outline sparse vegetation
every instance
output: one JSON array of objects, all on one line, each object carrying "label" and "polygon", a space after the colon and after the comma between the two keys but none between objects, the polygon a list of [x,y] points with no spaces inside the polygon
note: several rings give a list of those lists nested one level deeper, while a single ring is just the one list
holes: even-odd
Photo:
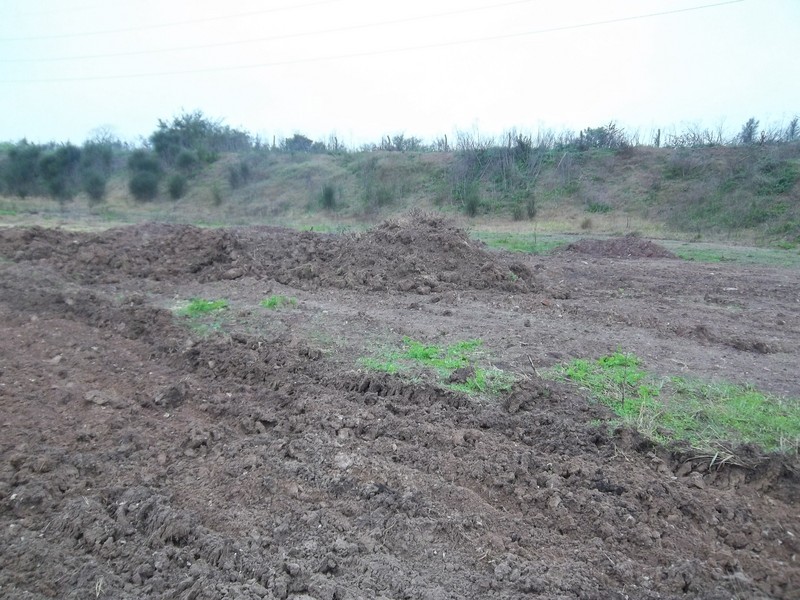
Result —
[{"label": "sparse vegetation", "polygon": [[301,220],[323,208],[320,219],[363,218],[418,206],[489,220],[541,220],[561,212],[564,228],[583,224],[573,213],[578,210],[610,217],[591,222],[591,229],[609,233],[621,214],[669,231],[719,239],[743,235],[759,244],[800,243],[800,208],[794,200],[800,181],[799,137],[796,117],[788,125],[766,126],[753,117],[732,134],[695,128],[642,136],[646,143],[612,123],[575,132],[540,131],[535,135],[513,130],[496,138],[461,131],[452,144],[446,136],[428,144],[413,135],[395,134],[358,149],[344,147],[335,135],[323,142],[298,133],[266,144],[256,136],[229,127],[196,111],[158,122],[158,126],[141,147],[133,147],[103,133],[79,147],[69,144],[33,144],[24,140],[0,145],[0,195],[38,200],[47,197],[57,200],[62,219],[68,202],[74,198],[92,205],[109,200],[115,214],[124,215],[127,207],[139,217],[159,218],[159,205],[128,207],[124,188],[135,201],[146,202],[163,196],[191,200],[172,209],[171,218],[185,218],[174,213],[199,201],[224,214],[203,217],[203,222],[234,223],[271,222],[284,215]]},{"label": "sparse vegetation", "polygon": [[278,309],[295,307],[297,304],[297,299],[293,297],[287,297],[283,295],[273,295],[260,302],[260,305],[265,308],[272,310],[278,310]]},{"label": "sparse vegetation", "polygon": [[587,391],[591,398],[611,408],[623,424],[637,429],[656,442],[664,444],[679,442],[688,444],[697,451],[734,458],[736,447],[745,444],[756,444],[768,452],[796,452],[800,443],[800,400],[769,396],[750,387],[723,383],[709,383],[682,377],[658,377],[644,370],[638,356],[618,351],[595,360],[577,359],[552,369],[547,374],[552,378],[573,381]]},{"label": "sparse vegetation", "polygon": [[394,374],[403,373],[411,377],[423,377],[427,374],[433,373],[440,384],[450,389],[471,394],[497,395],[509,391],[516,379],[513,375],[491,366],[485,366],[480,363],[484,357],[480,350],[483,341],[479,339],[466,340],[444,347],[404,337],[402,349],[385,351],[380,357],[362,357],[359,361],[362,366],[368,369]]},{"label": "sparse vegetation", "polygon": [[179,314],[193,318],[224,310],[228,308],[229,303],[226,299],[213,300],[209,300],[198,298],[192,298],[184,308],[180,309]]}]

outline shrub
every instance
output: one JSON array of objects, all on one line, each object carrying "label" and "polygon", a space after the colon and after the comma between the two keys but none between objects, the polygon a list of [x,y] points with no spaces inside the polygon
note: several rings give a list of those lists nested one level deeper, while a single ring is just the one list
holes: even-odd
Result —
[{"label": "shrub", "polygon": [[463,203],[465,212],[469,217],[473,217],[477,216],[480,206],[480,197],[476,187],[471,189],[464,199]]},{"label": "shrub", "polygon": [[195,169],[199,161],[199,158],[197,152],[186,149],[182,149],[176,157],[176,165],[178,169],[188,173]]},{"label": "shrub", "polygon": [[128,165],[129,169],[135,172],[140,172],[161,173],[161,165],[157,156],[145,150],[135,150],[128,159]]},{"label": "shrub", "polygon": [[77,192],[77,170],[81,157],[81,150],[74,145],[66,144],[42,156],[39,163],[39,170],[47,191],[52,197],[62,201],[72,199]]},{"label": "shrub", "polygon": [[6,189],[10,193],[23,198],[38,192],[39,163],[42,150],[41,146],[23,140],[9,149],[2,173]]},{"label": "shrub", "polygon": [[323,209],[330,210],[335,210],[336,206],[336,190],[332,184],[327,183],[323,185],[323,186],[320,198],[320,203]]},{"label": "shrub", "polygon": [[184,196],[187,188],[187,178],[180,174],[173,174],[168,181],[168,191],[171,198],[176,200]]},{"label": "shrub", "polygon": [[105,198],[106,192],[106,180],[101,174],[93,170],[84,173],[83,178],[83,190],[88,194],[91,205],[101,202]]},{"label": "shrub", "polygon": [[152,200],[157,196],[159,183],[160,178],[158,174],[150,171],[137,171],[132,174],[129,183],[129,190],[136,200],[143,201],[148,201]]}]

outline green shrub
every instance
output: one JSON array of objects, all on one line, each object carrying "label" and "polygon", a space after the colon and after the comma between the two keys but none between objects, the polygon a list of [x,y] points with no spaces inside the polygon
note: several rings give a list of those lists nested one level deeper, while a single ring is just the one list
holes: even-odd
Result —
[{"label": "green shrub", "polygon": [[104,200],[106,193],[106,180],[99,172],[92,170],[84,173],[83,176],[83,189],[88,195],[91,204],[95,204]]},{"label": "green shrub", "polygon": [[136,200],[143,201],[149,201],[154,199],[158,194],[159,182],[160,178],[158,174],[150,171],[138,171],[133,173],[129,181],[129,190]]},{"label": "green shrub", "polygon": [[62,201],[72,199],[77,192],[77,169],[80,162],[81,150],[72,144],[65,144],[43,155],[40,160],[39,165],[40,174],[48,194],[52,197]]},{"label": "green shrub", "polygon": [[187,172],[187,173],[193,171],[199,163],[199,158],[197,152],[186,149],[182,149],[176,157],[176,167],[182,171]]},{"label": "green shrub", "polygon": [[138,172],[161,173],[161,165],[157,156],[145,150],[135,150],[130,156],[128,160],[128,166],[131,171]]},{"label": "green shrub", "polygon": [[478,214],[480,206],[480,197],[476,186],[471,188],[463,200],[464,212],[470,217],[474,217]]},{"label": "green shrub", "polygon": [[184,196],[187,188],[187,178],[180,174],[173,174],[168,181],[168,191],[171,198],[176,200]]},{"label": "green shrub", "polygon": [[7,159],[4,165],[2,174],[6,190],[10,193],[23,198],[39,192],[38,180],[39,176],[39,164],[42,151],[41,146],[23,140],[14,145],[8,150]]},{"label": "green shrub", "polygon": [[330,210],[335,210],[336,206],[336,190],[332,184],[327,183],[323,185],[323,186],[320,198],[320,204],[323,209]]}]

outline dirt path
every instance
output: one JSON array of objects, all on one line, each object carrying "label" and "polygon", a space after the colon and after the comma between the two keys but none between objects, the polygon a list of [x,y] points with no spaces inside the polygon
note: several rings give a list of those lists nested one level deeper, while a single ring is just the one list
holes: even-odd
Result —
[{"label": "dirt path", "polygon": [[[536,598],[800,598],[799,462],[768,460],[753,469],[708,469],[708,461],[683,461],[627,431],[610,434],[596,423],[608,414],[570,387],[539,379],[533,370],[576,356],[599,356],[621,347],[642,357],[649,370],[749,382],[771,392],[800,396],[800,280],[797,271],[688,263],[674,259],[637,256],[633,240],[622,249],[624,258],[608,258],[607,249],[579,248],[548,258],[493,253],[441,219],[417,217],[346,237],[273,229],[203,230],[185,226],[146,225],[95,234],[75,234],[37,228],[0,230],[0,454],[0,596],[11,598]],[[427,383],[363,371],[357,358],[400,344],[403,336],[444,344],[481,337],[488,360],[523,379],[504,399],[477,399]],[[202,331],[170,310],[190,297],[226,298],[231,308]],[[270,293],[297,298],[297,307],[275,312],[258,307]]]}]

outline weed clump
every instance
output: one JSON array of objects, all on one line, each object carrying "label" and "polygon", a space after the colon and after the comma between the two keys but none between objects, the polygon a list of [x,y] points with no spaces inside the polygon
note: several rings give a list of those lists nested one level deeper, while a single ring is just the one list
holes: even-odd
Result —
[{"label": "weed clump", "polygon": [[227,309],[229,305],[228,301],[223,299],[217,300],[210,300],[195,298],[190,300],[187,306],[180,311],[180,314],[190,317],[196,317],[223,310]]},{"label": "weed clump", "polygon": [[657,443],[666,444],[677,442],[687,443],[696,450],[712,454],[723,449],[732,456],[731,447],[754,443],[768,452],[796,452],[800,443],[800,399],[786,399],[770,396],[751,387],[726,383],[710,383],[683,377],[658,377],[642,369],[640,359],[632,354],[618,351],[595,360],[577,359],[551,369],[546,375],[551,378],[575,382],[588,392],[593,399],[611,408],[622,424],[635,428]]},{"label": "weed clump", "polygon": [[261,306],[270,310],[277,310],[282,308],[293,307],[297,306],[297,299],[293,297],[288,297],[281,295],[273,295],[259,302]]},{"label": "weed clump", "polygon": [[404,337],[402,351],[390,351],[379,357],[363,357],[358,361],[367,369],[393,374],[401,372],[421,376],[428,372],[433,372],[443,386],[452,390],[470,394],[497,395],[509,391],[517,379],[514,376],[492,366],[483,366],[479,361],[481,357],[479,349],[483,341],[479,339],[467,340],[443,347]]}]

